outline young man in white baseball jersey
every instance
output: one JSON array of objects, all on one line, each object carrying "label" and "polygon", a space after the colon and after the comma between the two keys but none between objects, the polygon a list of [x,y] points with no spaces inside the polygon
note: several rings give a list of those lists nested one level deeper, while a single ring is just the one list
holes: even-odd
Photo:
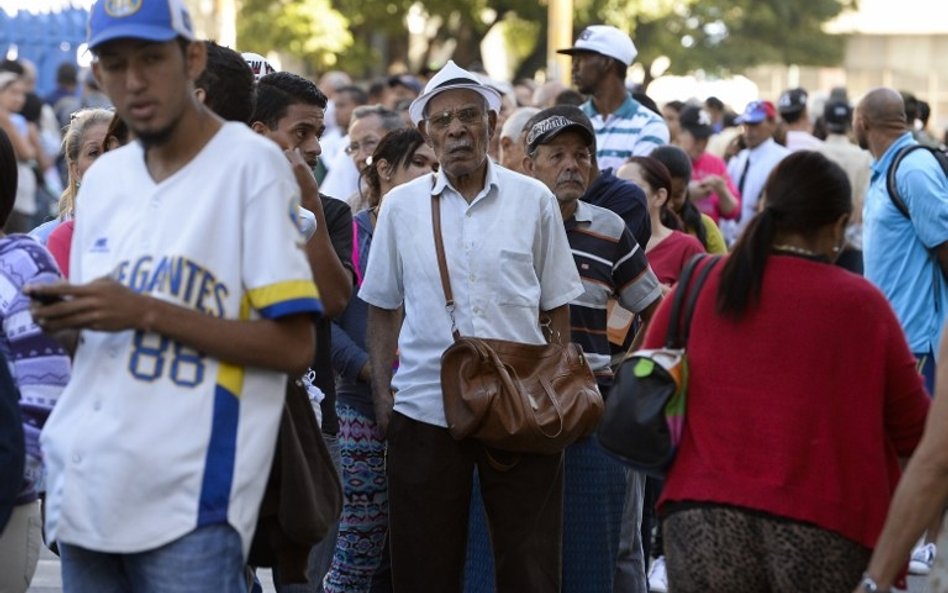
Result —
[{"label": "young man in white baseball jersey", "polygon": [[224,123],[195,98],[193,82],[205,67],[205,45],[195,41],[189,17],[180,0],[101,0],[91,9],[89,46],[96,56],[93,73],[139,141],[109,153],[88,171],[79,195],[71,264],[73,284],[34,288],[34,294],[65,301],[33,307],[35,317],[48,331],[80,330],[73,377],[42,436],[48,469],[47,534],[60,543],[65,592],[244,592],[243,569],[276,440],[286,378],[283,373],[302,373],[314,356],[312,317],[322,309],[302,247],[304,240],[296,223],[300,192],[287,161],[277,146],[237,123]]}]

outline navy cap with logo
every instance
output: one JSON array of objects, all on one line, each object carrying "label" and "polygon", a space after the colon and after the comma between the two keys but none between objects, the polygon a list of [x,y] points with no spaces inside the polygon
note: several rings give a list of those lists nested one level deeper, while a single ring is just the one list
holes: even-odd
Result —
[{"label": "navy cap with logo", "polygon": [[559,135],[567,131],[579,132],[588,147],[595,148],[595,132],[591,123],[582,111],[575,107],[563,105],[546,109],[533,116],[525,126],[527,133],[526,138],[527,152],[532,155],[539,146],[549,142]]},{"label": "navy cap with logo", "polygon": [[679,116],[679,125],[697,139],[705,139],[710,137],[713,133],[712,120],[710,114],[704,109],[698,106],[690,105],[682,110]]},{"label": "navy cap with logo", "polygon": [[851,123],[852,109],[848,103],[844,101],[828,101],[824,107],[824,121],[828,130],[832,132],[843,133],[846,131]]},{"label": "navy cap with logo", "polygon": [[137,39],[156,42],[165,42],[181,37],[190,41],[195,39],[192,21],[183,0],[98,0],[91,10],[88,25],[88,47],[93,50],[104,43],[117,39]]},{"label": "navy cap with logo", "polygon": [[801,111],[807,106],[808,94],[803,88],[795,88],[785,91],[779,98],[777,105],[778,110],[780,114],[793,114]]}]

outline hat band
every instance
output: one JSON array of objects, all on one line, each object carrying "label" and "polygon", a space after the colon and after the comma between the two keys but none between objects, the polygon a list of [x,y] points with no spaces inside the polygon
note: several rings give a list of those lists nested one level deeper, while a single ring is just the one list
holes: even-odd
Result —
[{"label": "hat band", "polygon": [[480,85],[478,81],[468,78],[455,78],[443,82],[439,84],[432,90],[448,86],[463,84],[467,84]]}]

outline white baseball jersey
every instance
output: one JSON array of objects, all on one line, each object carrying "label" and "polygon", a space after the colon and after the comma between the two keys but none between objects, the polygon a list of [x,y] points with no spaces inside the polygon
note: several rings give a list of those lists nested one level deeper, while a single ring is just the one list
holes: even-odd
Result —
[{"label": "white baseball jersey", "polygon": [[[98,551],[128,553],[154,549],[205,525],[228,522],[240,533],[247,554],[272,459],[283,402],[286,376],[279,373],[225,364],[159,334],[127,331],[114,333],[82,331],[72,378],[41,435],[48,468],[47,532],[50,538]],[[85,175],[80,193],[70,262],[73,283],[84,283],[108,275],[139,292],[226,319],[275,318],[294,313],[322,311],[302,246],[304,241],[298,226],[299,191],[286,158],[273,142],[257,135],[241,124],[227,123],[185,167],[157,185],[147,171],[142,148],[137,142],[103,156]]]}]

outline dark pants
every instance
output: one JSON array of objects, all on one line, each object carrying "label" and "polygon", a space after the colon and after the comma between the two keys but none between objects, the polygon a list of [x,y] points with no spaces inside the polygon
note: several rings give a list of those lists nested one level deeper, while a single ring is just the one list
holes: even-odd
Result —
[{"label": "dark pants", "polygon": [[[492,466],[487,449],[474,440],[454,441],[447,429],[416,421],[395,412],[389,426],[387,470],[389,483],[390,531],[393,590],[397,593],[448,593],[461,591],[464,566],[473,475],[477,469],[493,547],[498,593],[558,593],[561,587],[562,522],[563,504],[563,455],[521,455],[512,469],[501,471]],[[490,451],[494,458],[504,462],[513,461],[515,457],[502,452]]]}]

